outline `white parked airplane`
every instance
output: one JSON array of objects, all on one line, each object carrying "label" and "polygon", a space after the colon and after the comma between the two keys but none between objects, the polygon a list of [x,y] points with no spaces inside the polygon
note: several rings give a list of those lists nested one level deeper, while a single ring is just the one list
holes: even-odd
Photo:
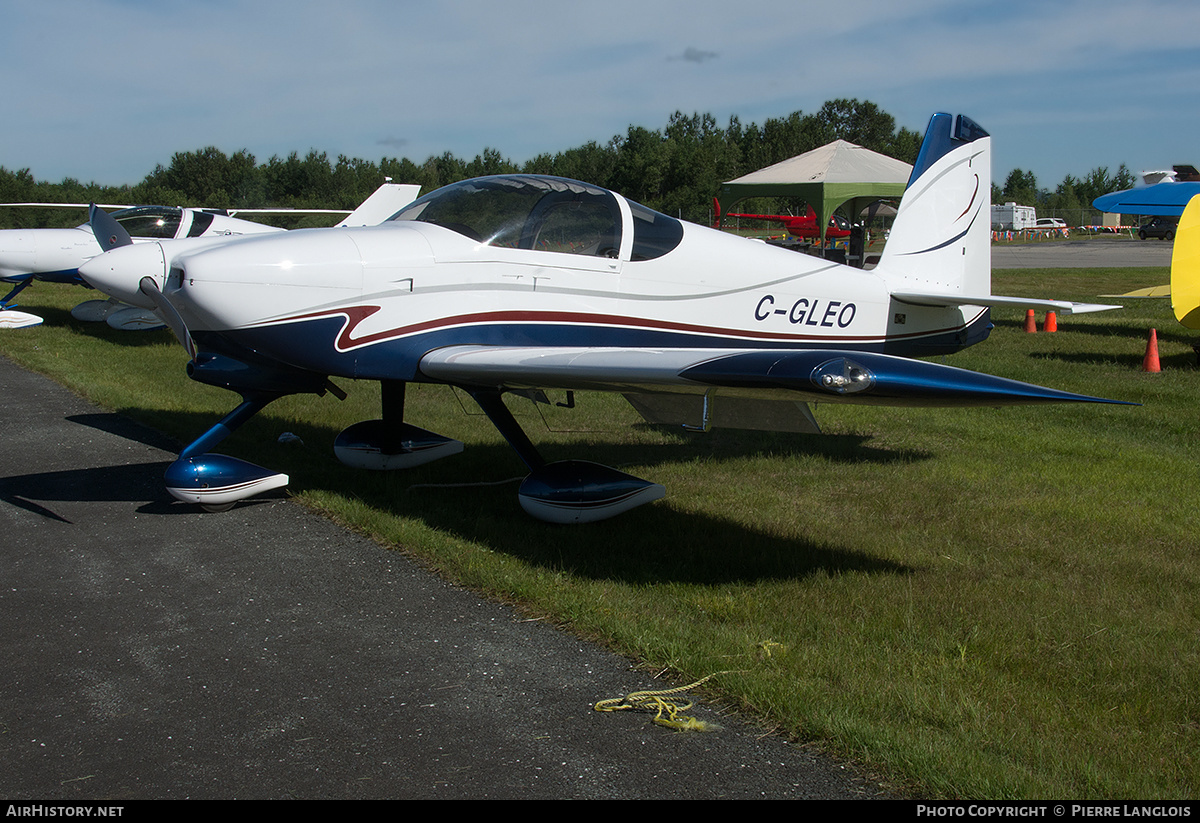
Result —
[{"label": "white parked airplane", "polygon": [[1028,306],[1068,313],[1116,307],[992,296],[990,285],[990,136],[965,116],[934,115],[878,268],[866,272],[676,220],[591,184],[553,177],[509,175],[466,180],[423,196],[379,226],[238,239],[216,248],[191,250],[166,242],[115,249],[81,268],[85,280],[120,299],[161,310],[191,354],[190,376],[241,393],[243,404],[184,450],[165,477],[172,495],[215,509],[288,482],[288,477],[209,450],[245,420],[279,396],[331,391],[330,376],[382,381],[383,419],[355,424],[338,436],[335,448],[342,461],[365,468],[399,469],[458,452],[462,444],[403,422],[404,386],[411,381],[451,384],[469,392],[529,467],[518,498],[529,514],[557,523],[600,520],[664,495],[663,487],[607,467],[575,460],[546,463],[505,406],[502,394],[546,389],[619,391],[648,419],[702,430],[723,426],[816,432],[806,401],[902,405],[997,405],[1065,401],[1110,402],[909,358],[956,351],[988,337],[990,305]]},{"label": "white parked airplane", "polygon": [[[73,229],[0,229],[0,281],[14,284],[14,288],[0,301],[0,328],[18,328],[41,324],[42,318],[15,309],[14,298],[35,279],[51,282],[83,283],[78,274],[78,267],[102,251],[102,246],[87,223]],[[119,210],[112,215],[134,241],[187,238],[224,238],[284,231],[277,228],[209,210],[160,206],[137,206]],[[383,185],[337,225],[342,226],[374,225],[389,217],[419,195],[419,186],[388,183]],[[108,321],[118,329],[160,328],[163,322],[153,314],[108,300],[91,300],[76,306],[71,314],[81,321]],[[313,213],[348,214],[341,210],[249,209],[236,213],[277,214]],[[87,208],[86,204],[29,204],[1,204],[5,206],[62,206]]]}]

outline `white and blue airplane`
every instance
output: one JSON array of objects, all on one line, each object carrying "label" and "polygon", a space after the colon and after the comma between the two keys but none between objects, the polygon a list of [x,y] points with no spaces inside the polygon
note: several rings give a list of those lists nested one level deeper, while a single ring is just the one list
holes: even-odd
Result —
[{"label": "white and blue airplane", "polygon": [[[16,309],[15,297],[35,280],[83,284],[78,273],[79,266],[106,249],[87,223],[77,227],[62,229],[0,229],[0,282],[12,284],[13,288],[0,302],[0,328],[21,328],[41,324],[42,318]],[[281,232],[281,229],[211,210],[160,206],[134,206],[116,211],[111,215],[134,242],[188,238],[230,238],[257,234]],[[414,199],[419,194],[419,186],[395,184],[387,182],[340,222],[338,226],[363,226],[377,224]],[[73,316],[82,321],[107,321],[116,328],[133,329],[162,328],[163,322],[153,313],[105,300],[83,302],[72,311]],[[248,209],[233,214],[348,214],[344,210]],[[26,206],[87,208],[87,204],[53,204],[24,203],[2,205],[12,207]]]},{"label": "white and blue airplane", "polygon": [[[650,422],[679,424],[698,431],[722,426],[807,432],[818,431],[808,401],[914,406],[980,406],[1069,401],[1117,403],[914,359],[963,349],[988,337],[990,306],[1030,307],[1068,313],[1118,307],[992,296],[989,228],[990,136],[969,118],[940,114],[933,116],[879,266],[866,272],[664,216],[595,185],[559,178],[517,174],[466,180],[426,194],[377,227],[316,230],[234,240],[215,248],[190,249],[164,242],[118,248],[81,267],[86,281],[119,299],[161,311],[189,352],[191,378],[240,393],[243,403],[188,447],[165,473],[173,496],[215,510],[288,482],[287,476],[211,451],[228,433],[279,396],[334,391],[331,376],[382,382],[383,419],[353,424],[338,436],[334,449],[344,463],[370,469],[401,469],[459,452],[463,444],[404,422],[404,389],[409,381],[457,386],[472,396],[530,469],[517,497],[534,517],[561,523],[597,521],[664,496],[662,486],[598,464],[575,460],[546,462],[504,404],[506,392],[536,397],[539,389],[621,391]],[[99,212],[96,231],[110,231]]]}]

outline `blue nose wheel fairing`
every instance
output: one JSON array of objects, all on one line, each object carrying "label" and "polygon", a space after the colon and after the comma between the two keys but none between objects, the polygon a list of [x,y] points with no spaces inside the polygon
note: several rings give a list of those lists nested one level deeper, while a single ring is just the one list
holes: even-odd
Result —
[{"label": "blue nose wheel fairing", "polygon": [[272,490],[286,486],[289,481],[288,475],[271,471],[239,459],[219,454],[202,454],[194,457],[181,457],[169,466],[165,474],[166,485],[170,494],[180,501],[200,504],[207,511],[225,511],[239,501]]}]

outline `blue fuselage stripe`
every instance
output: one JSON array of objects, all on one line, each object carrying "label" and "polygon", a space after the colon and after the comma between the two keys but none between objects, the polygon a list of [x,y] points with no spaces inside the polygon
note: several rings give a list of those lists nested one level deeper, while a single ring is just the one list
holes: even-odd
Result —
[{"label": "blue fuselage stripe", "polygon": [[[218,333],[197,331],[193,334],[200,347],[238,357],[238,352],[248,350],[274,358],[291,366],[327,375],[366,379],[420,380],[419,361],[430,350],[451,346],[672,348],[689,349],[847,349],[847,341],[739,339],[701,333],[599,325],[521,323],[479,324],[440,329],[384,340],[349,351],[339,351],[334,347],[345,322],[341,317],[327,317],[303,322]],[[860,350],[903,356],[926,356],[952,353],[986,339],[992,327],[986,310],[974,322],[963,328],[901,339],[884,338],[851,346]]]}]

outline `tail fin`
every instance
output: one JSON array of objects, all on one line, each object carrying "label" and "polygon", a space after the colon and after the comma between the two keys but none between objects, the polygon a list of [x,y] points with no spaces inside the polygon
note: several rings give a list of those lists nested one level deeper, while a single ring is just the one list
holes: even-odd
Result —
[{"label": "tail fin", "polygon": [[1176,317],[1181,324],[1192,329],[1200,328],[1200,195],[1196,195],[1187,205],[1177,226],[1172,257],[1170,290],[1172,305]]},{"label": "tail fin", "polygon": [[344,227],[375,226],[386,220],[416,199],[420,192],[420,186],[412,184],[397,184],[385,182],[354,211],[337,226]]},{"label": "tail fin", "polygon": [[941,113],[932,116],[876,273],[883,277],[892,291],[982,296],[991,294],[990,214],[991,172],[990,135],[966,116]]}]

